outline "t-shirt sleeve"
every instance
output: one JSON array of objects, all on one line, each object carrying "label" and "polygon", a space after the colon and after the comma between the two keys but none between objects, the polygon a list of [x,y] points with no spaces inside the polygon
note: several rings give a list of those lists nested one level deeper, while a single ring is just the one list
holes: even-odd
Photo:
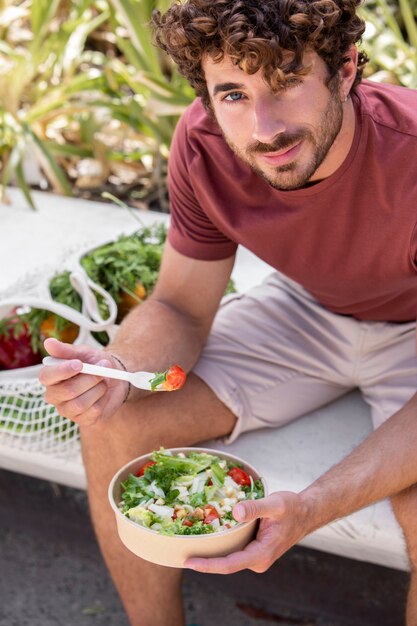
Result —
[{"label": "t-shirt sleeve", "polygon": [[200,260],[219,260],[230,257],[236,252],[237,244],[219,230],[205,212],[198,198],[198,190],[191,179],[198,176],[198,169],[194,168],[193,177],[190,175],[197,149],[190,143],[187,122],[189,109],[178,123],[171,148],[168,166],[168,179],[170,203],[170,224],[168,234],[168,240],[175,250],[186,256]]}]

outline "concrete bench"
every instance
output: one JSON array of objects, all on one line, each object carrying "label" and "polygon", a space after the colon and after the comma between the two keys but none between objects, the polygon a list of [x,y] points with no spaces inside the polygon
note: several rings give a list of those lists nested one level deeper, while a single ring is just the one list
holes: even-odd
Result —
[{"label": "concrete bench", "polygon": [[[84,251],[96,245],[112,240],[119,234],[133,232],[139,226],[126,211],[109,205],[55,197],[50,194],[35,193],[35,198],[39,206],[38,214],[26,208],[19,192],[12,191],[13,206],[0,206],[0,266],[9,270],[0,277],[0,297],[35,280],[37,275],[53,272],[55,267],[61,267],[75,251]],[[280,429],[258,431],[244,435],[227,449],[250,462],[260,469],[268,484],[270,492],[278,490],[298,491],[304,488],[356,446],[372,430],[369,411],[358,392],[354,392]],[[408,569],[404,539],[388,502],[383,501],[320,529],[303,540],[303,545],[348,557],[401,569]],[[0,434],[0,467],[79,488],[85,488],[85,477],[78,444],[63,456],[21,449]],[[233,276],[239,291],[244,291],[261,281],[271,270],[246,250],[240,249]],[[159,220],[167,220],[166,216],[151,212],[139,215],[146,224]],[[221,441],[212,441],[207,445],[221,450],[227,447]]]}]

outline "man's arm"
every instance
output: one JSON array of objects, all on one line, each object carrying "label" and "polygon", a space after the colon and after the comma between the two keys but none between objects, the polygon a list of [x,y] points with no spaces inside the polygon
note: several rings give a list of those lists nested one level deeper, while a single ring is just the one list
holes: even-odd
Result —
[{"label": "man's arm", "polygon": [[198,571],[214,573],[233,573],[247,568],[257,572],[262,572],[269,568],[281,555],[307,535],[328,523],[345,516],[386,497],[392,496],[417,483],[417,393],[410,401],[374,432],[351,453],[299,494],[288,492],[277,492],[261,500],[242,502],[234,506],[233,513],[237,521],[247,521],[261,517],[261,522],[257,537],[243,550],[222,558],[212,559],[190,559],[185,565]]},{"label": "man's arm", "polygon": [[312,530],[338,518],[342,517],[384,498],[392,496],[417,483],[417,393],[402,408],[376,430],[350,454],[336,466],[331,469],[300,494],[311,515]]},{"label": "man's arm", "polygon": [[[122,404],[126,395],[127,383],[80,374],[81,361],[120,368],[120,364],[112,355],[121,361],[129,371],[163,371],[176,362],[188,372],[197,360],[228,282],[233,267],[234,257],[219,261],[201,261],[188,258],[175,251],[167,241],[165,248],[158,282],[150,298],[131,312],[123,322],[115,340],[103,350],[97,350],[90,347],[65,344],[52,339],[45,341],[45,347],[52,356],[69,360],[58,365],[45,367],[41,371],[40,380],[46,387],[46,400],[57,407],[60,414],[73,420],[82,425],[94,423],[98,418],[114,413]],[[129,400],[147,393],[132,389]]]},{"label": "man's arm", "polygon": [[188,258],[175,251],[167,241],[157,284],[150,298],[131,312],[124,321],[116,338],[108,348],[110,352],[121,357],[129,371],[141,369],[152,371],[161,370],[176,362],[188,372],[195,364],[206,339],[221,299],[225,291],[233,267],[234,257],[219,261],[201,261]]}]

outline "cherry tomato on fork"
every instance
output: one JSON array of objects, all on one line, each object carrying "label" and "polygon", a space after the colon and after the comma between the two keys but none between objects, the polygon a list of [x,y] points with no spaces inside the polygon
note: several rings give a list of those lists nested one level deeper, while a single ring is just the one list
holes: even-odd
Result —
[{"label": "cherry tomato on fork", "polygon": [[172,365],[169,369],[166,374],[166,380],[162,387],[166,390],[171,391],[176,390],[182,387],[185,381],[186,377],[185,373],[181,367],[177,365]]},{"label": "cherry tomato on fork", "polygon": [[182,368],[178,365],[174,365],[164,372],[157,372],[152,380],[149,381],[151,386],[151,390],[154,391],[160,388],[166,391],[174,391],[180,389],[184,385],[186,378],[186,374]]}]

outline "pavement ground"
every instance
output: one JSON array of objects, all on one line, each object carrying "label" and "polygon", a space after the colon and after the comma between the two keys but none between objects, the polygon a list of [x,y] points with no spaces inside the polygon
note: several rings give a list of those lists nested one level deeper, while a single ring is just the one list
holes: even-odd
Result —
[{"label": "pavement ground", "polygon": [[[128,626],[122,607],[100,555],[89,518],[86,492],[0,469],[0,626]],[[408,578],[407,573],[295,546],[264,574],[260,575],[247,571],[229,576],[204,575],[189,571],[185,572],[184,601],[188,625],[202,626],[270,626],[274,624],[287,626],[402,626]]]}]

